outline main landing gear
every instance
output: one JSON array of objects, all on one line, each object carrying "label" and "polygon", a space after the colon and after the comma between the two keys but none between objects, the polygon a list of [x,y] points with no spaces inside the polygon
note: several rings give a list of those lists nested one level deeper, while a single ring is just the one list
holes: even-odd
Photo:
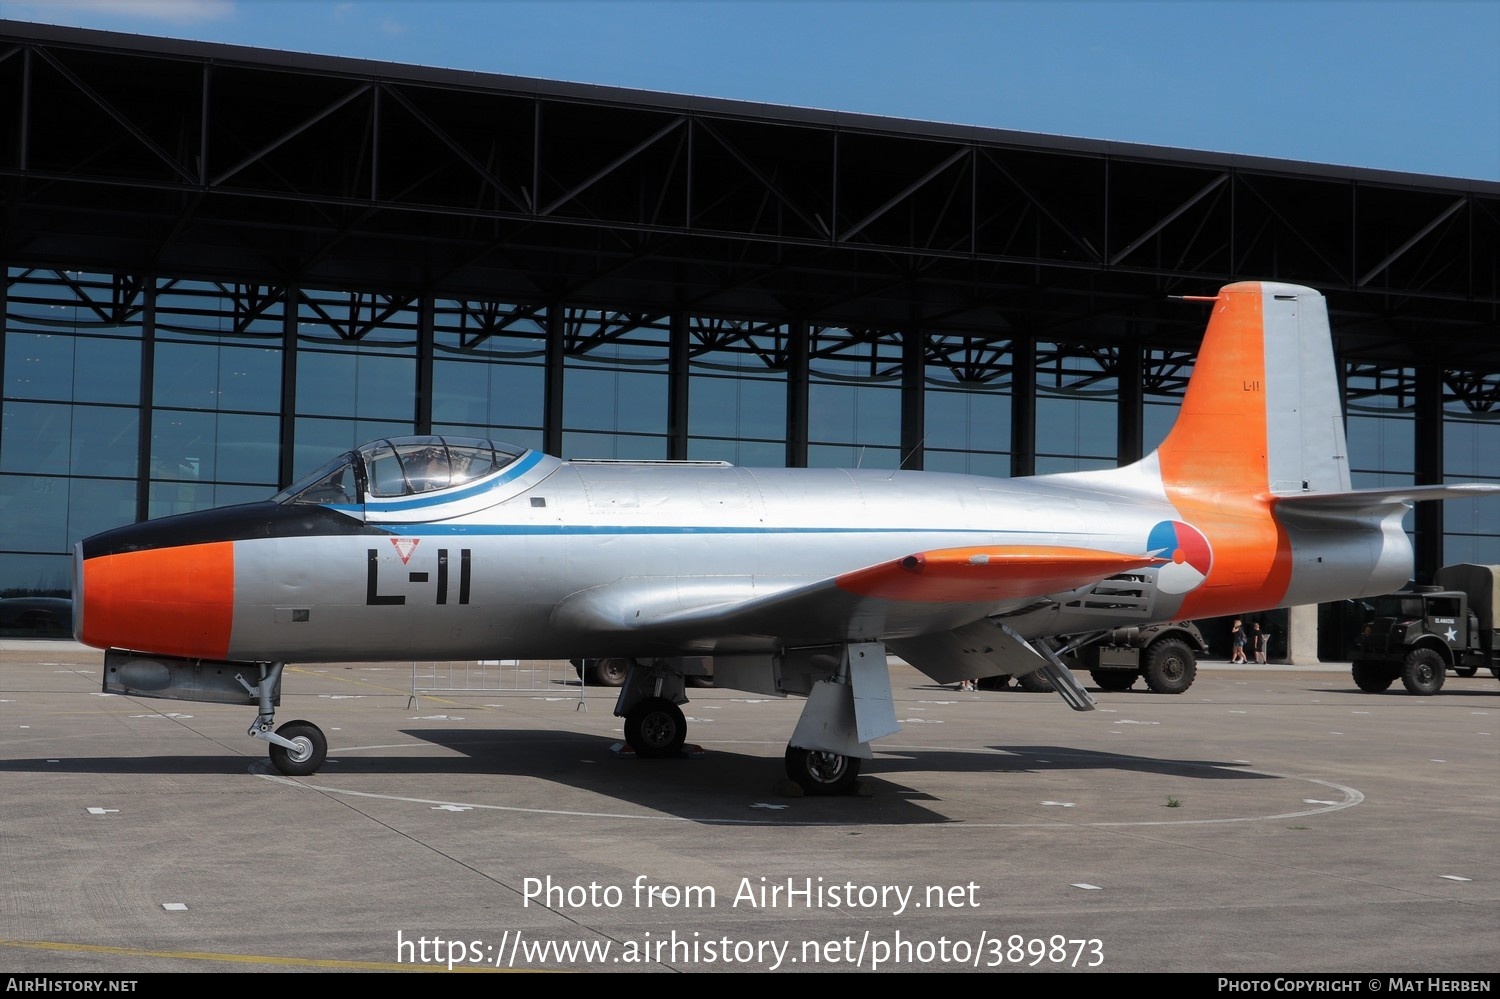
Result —
[{"label": "main landing gear", "polygon": [[801,787],[805,795],[828,796],[849,794],[855,789],[862,759],[826,751],[802,749],[788,745],[785,755],[785,767],[788,778]]},{"label": "main landing gear", "polygon": [[[693,681],[693,674],[684,674],[673,660],[614,660],[629,663],[613,713],[624,720],[624,742],[638,759],[664,759],[678,757],[684,748],[688,725],[681,706],[687,703],[684,685]],[[806,749],[789,744],[785,752],[785,775],[807,796],[830,796],[854,793],[862,758],[826,749]],[[821,684],[828,689],[815,693],[809,700],[815,723],[809,727],[826,738],[829,731],[837,731],[841,737],[830,744],[840,747],[858,745],[853,732],[853,703],[847,685]],[[804,733],[793,740],[822,741],[817,734]],[[884,668],[883,654],[878,665]]]},{"label": "main landing gear", "polygon": [[234,677],[248,693],[259,702],[259,714],[247,732],[249,736],[269,743],[269,757],[273,767],[286,776],[307,776],[317,772],[326,760],[327,744],[325,735],[316,725],[302,719],[287,722],[273,731],[275,708],[274,692],[278,689],[284,663],[261,664],[259,682],[252,686],[240,673]]}]

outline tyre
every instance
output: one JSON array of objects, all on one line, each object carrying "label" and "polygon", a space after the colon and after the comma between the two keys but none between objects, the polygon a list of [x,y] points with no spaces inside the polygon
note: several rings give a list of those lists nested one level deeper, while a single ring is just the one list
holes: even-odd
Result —
[{"label": "tyre", "polygon": [[1181,694],[1191,686],[1196,676],[1196,659],[1192,651],[1184,641],[1174,638],[1164,638],[1152,644],[1145,652],[1142,672],[1149,690],[1159,694]]},{"label": "tyre", "polygon": [[832,752],[802,749],[788,746],[785,756],[785,766],[788,777],[800,786],[806,794],[824,796],[847,794],[854,788],[862,760],[856,757],[845,756]]},{"label": "tyre", "polygon": [[1352,665],[1352,673],[1354,681],[1360,690],[1371,693],[1378,693],[1387,690],[1395,679],[1394,675],[1388,667],[1382,664],[1365,661],[1355,661]]},{"label": "tyre", "polygon": [[1051,692],[1053,688],[1051,681],[1041,669],[1014,677],[1018,688],[1028,692]]},{"label": "tyre", "polygon": [[1446,674],[1446,665],[1441,655],[1431,648],[1416,648],[1407,654],[1401,676],[1403,684],[1409,693],[1421,696],[1430,696],[1441,690]]},{"label": "tyre", "polygon": [[591,669],[591,677],[597,686],[612,687],[619,687],[624,685],[630,664],[630,660],[623,658],[603,658],[595,660]]},{"label": "tyre", "polygon": [[1454,667],[1454,673],[1460,677],[1468,678],[1475,676],[1478,671],[1478,667]]},{"label": "tyre", "polygon": [[277,770],[287,776],[306,776],[315,773],[326,760],[327,745],[325,736],[315,724],[301,720],[294,720],[284,724],[275,731],[277,735],[295,744],[292,750],[272,743],[269,749],[270,761]]},{"label": "tyre", "polygon": [[626,741],[639,757],[662,758],[679,755],[685,741],[686,721],[681,709],[666,698],[647,698],[634,706],[626,713],[624,729]]},{"label": "tyre", "polygon": [[1105,691],[1122,691],[1129,690],[1134,684],[1137,674],[1131,671],[1120,669],[1096,669],[1090,671],[1090,676],[1096,686]]}]

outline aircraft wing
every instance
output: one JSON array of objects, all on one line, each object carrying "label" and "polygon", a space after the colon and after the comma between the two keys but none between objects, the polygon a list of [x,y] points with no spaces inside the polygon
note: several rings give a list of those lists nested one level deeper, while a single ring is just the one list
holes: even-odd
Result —
[{"label": "aircraft wing", "polygon": [[1026,605],[1050,594],[1065,593],[1116,574],[1160,563],[1160,557],[1060,546],[980,546],[924,551],[816,580],[769,581],[740,577],[680,577],[667,581],[643,577],[628,578],[571,595],[554,610],[552,623],[593,633],[606,632],[647,634],[668,643],[698,638],[771,638],[789,644],[874,640],[947,631],[983,616]]}]

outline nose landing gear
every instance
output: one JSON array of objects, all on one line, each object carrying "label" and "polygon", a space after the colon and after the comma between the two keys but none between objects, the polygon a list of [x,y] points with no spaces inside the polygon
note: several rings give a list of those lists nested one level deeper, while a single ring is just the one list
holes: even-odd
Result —
[{"label": "nose landing gear", "polygon": [[259,701],[259,714],[247,732],[249,736],[269,743],[269,758],[272,765],[285,776],[306,776],[316,773],[327,759],[327,739],[319,727],[305,720],[289,721],[274,731],[275,699],[284,663],[261,664],[259,682],[252,686],[240,673],[234,677],[248,693]]}]

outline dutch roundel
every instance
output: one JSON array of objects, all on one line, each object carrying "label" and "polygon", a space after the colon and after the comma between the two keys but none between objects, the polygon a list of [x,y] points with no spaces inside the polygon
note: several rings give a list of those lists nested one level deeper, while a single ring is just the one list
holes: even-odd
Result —
[{"label": "dutch roundel", "polygon": [[1154,526],[1147,539],[1147,551],[1165,560],[1158,571],[1157,585],[1160,592],[1171,594],[1186,593],[1201,584],[1208,574],[1212,561],[1211,549],[1205,536],[1191,525],[1176,521],[1163,521]]}]

